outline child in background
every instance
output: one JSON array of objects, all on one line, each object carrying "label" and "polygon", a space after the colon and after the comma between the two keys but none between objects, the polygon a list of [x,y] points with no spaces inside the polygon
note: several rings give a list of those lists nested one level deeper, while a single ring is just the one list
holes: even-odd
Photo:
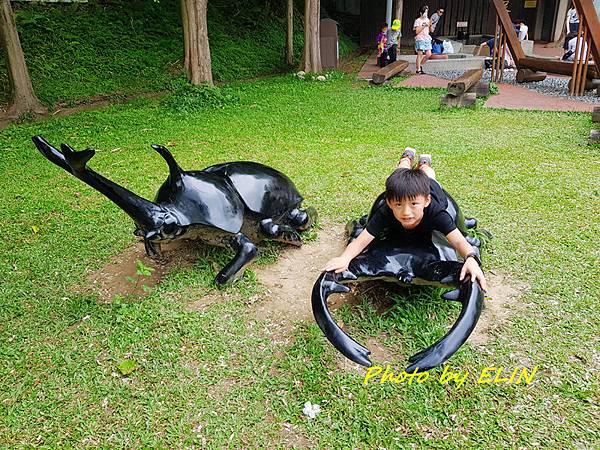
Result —
[{"label": "child in background", "polygon": [[399,41],[401,34],[400,27],[401,29],[401,23],[399,19],[395,19],[392,24],[391,28],[387,31],[387,51],[389,60],[388,63],[394,63],[397,59],[397,53]]},{"label": "child in background", "polygon": [[378,64],[382,69],[386,65],[388,57],[387,46],[387,36],[388,24],[384,22],[381,27],[381,30],[377,36],[377,46],[378,54],[377,52]]},{"label": "child in background", "polygon": [[417,54],[416,63],[416,74],[425,74],[422,67],[431,56],[432,44],[432,40],[430,34],[429,35],[431,24],[428,18],[428,6],[425,5],[420,8],[418,16],[414,23],[415,39],[415,50]]}]

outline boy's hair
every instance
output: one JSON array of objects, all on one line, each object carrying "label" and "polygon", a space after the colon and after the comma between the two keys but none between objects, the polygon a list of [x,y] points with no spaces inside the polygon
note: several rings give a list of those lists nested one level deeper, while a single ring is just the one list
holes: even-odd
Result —
[{"label": "boy's hair", "polygon": [[386,28],[388,27],[388,23],[386,22],[385,22],[381,24],[380,29]]},{"label": "boy's hair", "polygon": [[418,196],[426,196],[430,195],[430,179],[422,170],[416,169],[411,169],[401,168],[396,170],[386,179],[386,199],[390,201],[408,199],[412,199]]}]

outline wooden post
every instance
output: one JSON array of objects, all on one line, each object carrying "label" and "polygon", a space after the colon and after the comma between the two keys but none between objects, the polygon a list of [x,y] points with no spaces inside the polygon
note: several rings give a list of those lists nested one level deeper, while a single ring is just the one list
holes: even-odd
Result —
[{"label": "wooden post", "polygon": [[533,82],[542,81],[547,77],[547,72],[539,72],[528,69],[519,69],[517,72],[516,79],[517,83]]},{"label": "wooden post", "polygon": [[476,98],[476,93],[466,93],[459,96],[455,96],[448,94],[444,95],[441,100],[441,104],[445,106],[452,107],[471,107],[475,106]]},{"label": "wooden post", "polygon": [[475,93],[477,98],[481,98],[486,97],[490,95],[489,83],[487,82],[480,82],[468,89],[467,93]]},{"label": "wooden post", "polygon": [[592,113],[592,122],[596,123],[600,123],[600,107],[595,107]]},{"label": "wooden post", "polygon": [[[399,20],[401,25],[402,23],[403,9],[403,0],[396,0],[394,18]],[[398,43],[398,47],[397,51],[399,55],[400,52],[401,42],[401,38],[400,36]],[[402,26],[400,29],[402,35]]]},{"label": "wooden post", "polygon": [[578,29],[578,33],[576,39],[576,45],[574,55],[572,71],[572,76],[573,82],[569,93],[572,97],[579,88],[578,62],[580,55],[580,47],[581,39],[583,28],[583,21],[580,17],[580,25]]},{"label": "wooden post", "polygon": [[481,68],[479,69],[472,69],[467,71],[457,78],[453,80],[448,83],[448,94],[455,96],[458,96],[463,94],[473,86],[478,83],[481,79],[483,75],[483,69]]},{"label": "wooden post", "polygon": [[407,69],[409,65],[408,61],[402,60],[397,60],[374,73],[372,77],[372,82],[377,85],[381,84],[385,81]]}]

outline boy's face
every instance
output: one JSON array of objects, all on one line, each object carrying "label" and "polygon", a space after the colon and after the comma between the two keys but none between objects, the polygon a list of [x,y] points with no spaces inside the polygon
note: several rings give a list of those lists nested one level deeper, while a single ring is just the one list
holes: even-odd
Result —
[{"label": "boy's face", "polygon": [[387,32],[388,28],[386,27],[382,27],[382,32],[385,32],[383,33]]},{"label": "boy's face", "polygon": [[386,199],[386,202],[392,211],[396,220],[406,229],[411,229],[416,227],[421,221],[424,215],[424,209],[431,203],[431,195],[424,196],[420,195],[412,199],[406,198],[399,200],[398,199],[390,200]]}]

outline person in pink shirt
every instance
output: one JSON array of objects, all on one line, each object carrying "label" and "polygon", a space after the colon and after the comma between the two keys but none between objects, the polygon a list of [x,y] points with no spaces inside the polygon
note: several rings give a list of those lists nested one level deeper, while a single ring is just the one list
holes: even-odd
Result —
[{"label": "person in pink shirt", "polygon": [[431,23],[428,17],[428,6],[425,5],[420,8],[418,16],[414,23],[414,30],[416,34],[415,39],[415,49],[417,53],[416,64],[416,74],[425,74],[422,67],[431,56],[432,44],[432,40],[430,35],[431,27]]}]

